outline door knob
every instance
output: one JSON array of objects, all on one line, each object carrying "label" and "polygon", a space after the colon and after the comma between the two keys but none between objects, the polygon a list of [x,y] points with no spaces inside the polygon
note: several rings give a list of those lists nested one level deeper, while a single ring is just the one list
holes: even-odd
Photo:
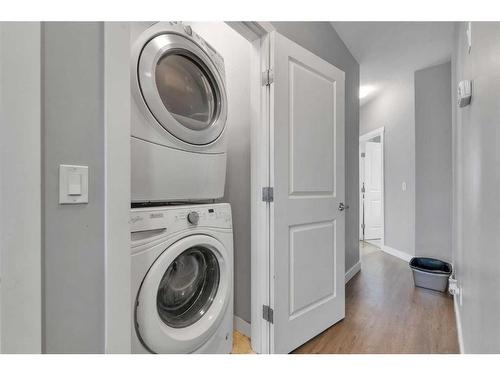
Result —
[{"label": "door knob", "polygon": [[338,207],[339,211],[344,211],[344,210],[349,208],[349,206],[344,204],[343,202],[340,202]]}]

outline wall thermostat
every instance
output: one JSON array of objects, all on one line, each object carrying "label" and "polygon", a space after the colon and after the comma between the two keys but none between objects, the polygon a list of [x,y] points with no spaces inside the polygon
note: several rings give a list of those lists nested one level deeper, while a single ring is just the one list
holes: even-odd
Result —
[{"label": "wall thermostat", "polygon": [[459,82],[457,90],[458,90],[458,104],[460,108],[464,107],[470,104],[472,95],[472,81],[468,80],[464,80]]}]

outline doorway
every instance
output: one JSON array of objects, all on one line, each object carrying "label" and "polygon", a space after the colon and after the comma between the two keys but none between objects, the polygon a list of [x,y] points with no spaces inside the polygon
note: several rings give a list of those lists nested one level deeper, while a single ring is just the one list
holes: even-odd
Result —
[{"label": "doorway", "polygon": [[[382,127],[361,136],[359,142],[360,204],[360,228],[359,230],[361,243],[360,252],[363,250],[368,251],[375,249],[382,249],[384,245],[384,128]],[[363,254],[359,254],[361,259]]]}]

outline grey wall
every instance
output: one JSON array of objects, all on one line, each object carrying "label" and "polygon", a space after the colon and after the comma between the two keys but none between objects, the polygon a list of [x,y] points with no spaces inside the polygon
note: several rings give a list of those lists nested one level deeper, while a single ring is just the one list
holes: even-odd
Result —
[{"label": "grey wall", "polygon": [[41,149],[40,110],[40,22],[0,22],[0,204],[0,353],[41,353],[41,347],[41,204],[41,195],[32,193],[39,191],[41,178],[40,157]]},{"label": "grey wall", "polygon": [[251,118],[250,103],[250,43],[230,27],[222,22],[196,22],[191,24],[192,28],[212,45],[223,57],[225,62],[226,86],[228,101],[228,116],[227,120],[228,142],[228,156],[226,181],[224,201],[230,203],[232,208],[234,241],[234,314],[248,322],[251,320],[251,281],[250,274],[251,242],[250,219],[251,208],[250,191],[250,122]]},{"label": "grey wall", "polygon": [[451,261],[452,193],[452,141],[451,76],[451,63],[446,63],[415,72],[415,213],[415,254],[421,256],[428,256]]},{"label": "grey wall", "polygon": [[454,85],[462,79],[473,79],[473,98],[470,106],[460,109],[454,104],[455,113],[454,134],[454,210],[456,214],[454,225],[454,240],[453,259],[456,275],[462,290],[462,300],[458,299],[459,312],[463,336],[464,350],[468,353],[500,353],[500,331],[498,327],[498,318],[500,314],[500,294],[497,289],[500,284],[500,238],[498,234],[500,226],[500,217],[498,209],[498,188],[500,184],[500,108],[498,100],[500,89],[500,23],[474,22],[472,26],[472,49],[468,54],[464,23],[459,24],[456,31],[454,58]]},{"label": "grey wall", "polygon": [[[44,261],[44,350],[48,353],[98,353],[104,351],[104,169],[103,78],[103,23],[44,23],[42,33],[42,80],[43,130],[44,220],[45,224]],[[58,204],[58,168],[60,164],[89,165],[89,203],[84,205],[69,205],[63,206]]]},{"label": "grey wall", "polygon": [[359,163],[358,159],[359,139],[359,65],[329,22],[272,22],[277,31],[345,72],[345,135],[346,141],[345,145],[346,161],[346,204],[350,207],[346,212],[346,243],[345,266],[346,272],[359,261]]},{"label": "grey wall", "polygon": [[[385,127],[384,146],[384,191],[385,245],[409,254],[414,255],[414,236],[415,204],[414,200],[415,188],[415,163],[414,100],[415,94],[414,89],[413,72],[401,76],[390,86],[385,88],[373,99],[362,106],[360,112],[360,136],[381,126]],[[407,185],[407,190],[403,192],[402,187],[404,181]]]}]

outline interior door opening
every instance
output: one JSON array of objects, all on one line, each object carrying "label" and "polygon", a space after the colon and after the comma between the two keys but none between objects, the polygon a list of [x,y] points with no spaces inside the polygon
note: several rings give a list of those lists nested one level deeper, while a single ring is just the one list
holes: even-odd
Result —
[{"label": "interior door opening", "polygon": [[[384,245],[384,140],[384,129],[380,128],[361,136],[359,150],[359,167],[360,179],[359,183],[360,191],[360,239],[363,245],[371,245],[381,250]],[[360,253],[364,247],[366,246],[360,246]],[[363,254],[359,254],[361,259]]]}]

